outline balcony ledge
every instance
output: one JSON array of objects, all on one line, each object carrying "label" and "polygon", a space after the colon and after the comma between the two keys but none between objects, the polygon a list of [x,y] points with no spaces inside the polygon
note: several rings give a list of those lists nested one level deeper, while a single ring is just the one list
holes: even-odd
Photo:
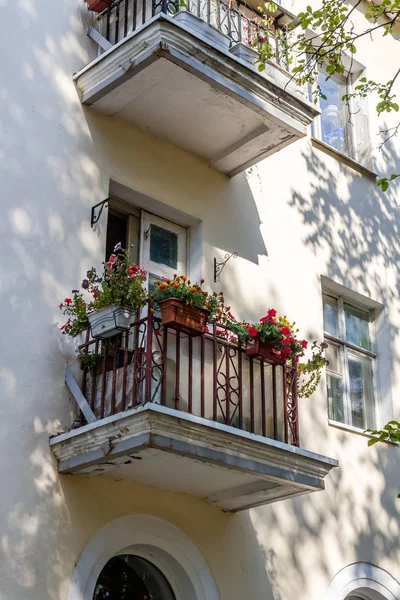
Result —
[{"label": "balcony ledge", "polygon": [[73,76],[83,104],[92,106],[100,112],[121,118],[207,160],[210,166],[231,177],[307,134],[305,130],[319,110],[303,98],[287,76],[285,81],[280,68],[269,63],[265,73],[261,74],[255,67],[235,57],[230,51],[182,25],[175,19],[161,12]]},{"label": "balcony ledge", "polygon": [[337,461],[314,453],[162,406],[150,404],[115,415],[52,438],[50,444],[58,463],[58,469],[61,474],[102,475],[138,481],[161,488],[206,498],[208,502],[224,510],[233,512],[324,489],[324,479],[331,469],[339,465]]}]

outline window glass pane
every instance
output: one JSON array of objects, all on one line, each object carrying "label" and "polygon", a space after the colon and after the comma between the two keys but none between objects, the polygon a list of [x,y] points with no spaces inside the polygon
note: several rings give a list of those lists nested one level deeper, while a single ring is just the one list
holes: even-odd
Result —
[{"label": "window glass pane", "polygon": [[343,393],[343,386],[342,379],[333,375],[327,374],[327,385],[328,407],[328,413],[329,419],[342,423],[346,423],[344,402]]},{"label": "window glass pane", "polygon": [[331,372],[334,372],[341,375],[342,373],[342,363],[341,350],[339,346],[335,344],[329,342],[327,347],[325,351],[325,356],[329,363],[326,369]]},{"label": "window glass pane", "polygon": [[375,428],[375,418],[373,386],[372,363],[371,359],[351,352],[348,352],[349,379],[349,388],[351,420],[351,425],[362,429],[371,428]]},{"label": "window glass pane", "polygon": [[150,240],[150,260],[157,263],[165,265],[173,269],[177,269],[178,251],[178,238],[177,234],[153,224],[151,225]]},{"label": "window glass pane", "polygon": [[324,331],[338,337],[339,333],[338,322],[338,311],[337,300],[334,298],[329,296],[325,296],[323,300],[323,311],[324,327]]},{"label": "window glass pane", "polygon": [[363,348],[367,349],[371,348],[369,332],[369,317],[368,313],[344,303],[346,334],[346,341],[357,345]]},{"label": "window glass pane", "polygon": [[343,153],[349,155],[349,145],[346,138],[348,137],[347,129],[348,125],[348,117],[346,104],[342,99],[343,95],[347,93],[345,83],[339,82],[332,77],[326,81],[326,74],[323,72],[319,72],[318,81],[321,92],[325,98],[320,97],[321,119],[321,140]]}]

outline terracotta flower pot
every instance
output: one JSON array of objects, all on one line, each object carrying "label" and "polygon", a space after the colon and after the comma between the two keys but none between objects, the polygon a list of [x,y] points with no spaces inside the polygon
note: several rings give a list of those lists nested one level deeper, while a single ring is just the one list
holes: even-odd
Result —
[{"label": "terracotta flower pot", "polygon": [[187,305],[182,300],[175,298],[172,298],[158,302],[161,310],[162,322],[162,326],[179,327],[191,335],[204,334],[206,329],[208,315],[208,311],[204,309]]},{"label": "terracotta flower pot", "polygon": [[286,361],[277,356],[276,352],[274,352],[274,346],[267,341],[262,341],[258,336],[253,340],[248,342],[246,348],[246,354],[247,356],[265,359],[269,362],[276,364],[283,365]]},{"label": "terracotta flower pot", "polygon": [[89,10],[98,13],[100,13],[111,5],[113,0],[86,0],[88,7]]}]

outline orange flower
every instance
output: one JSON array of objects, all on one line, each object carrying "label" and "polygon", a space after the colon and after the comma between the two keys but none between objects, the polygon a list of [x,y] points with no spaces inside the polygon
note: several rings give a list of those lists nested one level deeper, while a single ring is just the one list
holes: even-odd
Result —
[{"label": "orange flower", "polygon": [[201,282],[202,285],[205,281],[202,277]]},{"label": "orange flower", "polygon": [[182,274],[181,279],[184,281],[186,281],[187,277],[183,275]]},{"label": "orange flower", "polygon": [[165,283],[161,283],[159,287],[162,292],[164,290],[169,286]]},{"label": "orange flower", "polygon": [[160,280],[156,280],[155,283],[155,285],[159,286],[161,283],[161,281]]},{"label": "orange flower", "polygon": [[194,287],[190,288],[190,293],[194,293],[198,290]]},{"label": "orange flower", "polygon": [[179,288],[180,286],[181,285],[177,282],[175,282],[174,285],[175,288]]}]

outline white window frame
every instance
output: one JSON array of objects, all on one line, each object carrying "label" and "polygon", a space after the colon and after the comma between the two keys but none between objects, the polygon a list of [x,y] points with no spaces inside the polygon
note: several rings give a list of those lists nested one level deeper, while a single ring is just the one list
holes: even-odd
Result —
[{"label": "white window frame", "polygon": [[[335,299],[337,301],[338,315],[338,337],[324,330],[324,337],[327,343],[329,343],[340,348],[340,357],[342,372],[341,374],[330,369],[328,364],[326,370],[326,374],[336,376],[340,375],[342,379],[343,389],[343,402],[346,415],[346,420],[344,424],[329,417],[330,408],[328,405],[328,422],[360,431],[365,431],[352,425],[351,412],[348,355],[349,351],[371,359],[373,397],[373,406],[375,421],[375,427],[379,428],[381,421],[379,408],[380,404],[378,395],[377,374],[376,330],[375,326],[376,314],[374,310],[345,296],[340,295],[328,290],[324,289],[322,295],[323,304],[326,297]],[[349,305],[366,313],[369,315],[368,327],[371,346],[370,350],[361,347],[345,340],[345,315],[344,304]]]},{"label": "white window frame", "polygon": [[[349,155],[339,150],[332,146],[322,138],[322,118],[320,114],[313,120],[312,131],[312,135],[324,144],[330,147],[335,152],[337,152],[353,160],[357,160],[355,155],[357,145],[356,126],[348,122],[346,127],[347,135],[347,144],[349,148]],[[331,76],[331,79],[340,83],[346,87],[346,93],[351,94],[353,89],[354,81],[362,74],[349,72],[346,74],[335,74]],[[352,97],[349,101],[350,110],[353,114],[354,104]],[[318,70],[318,76],[322,73],[323,76],[328,74],[320,67]],[[321,109],[319,97],[317,107]]]}]

